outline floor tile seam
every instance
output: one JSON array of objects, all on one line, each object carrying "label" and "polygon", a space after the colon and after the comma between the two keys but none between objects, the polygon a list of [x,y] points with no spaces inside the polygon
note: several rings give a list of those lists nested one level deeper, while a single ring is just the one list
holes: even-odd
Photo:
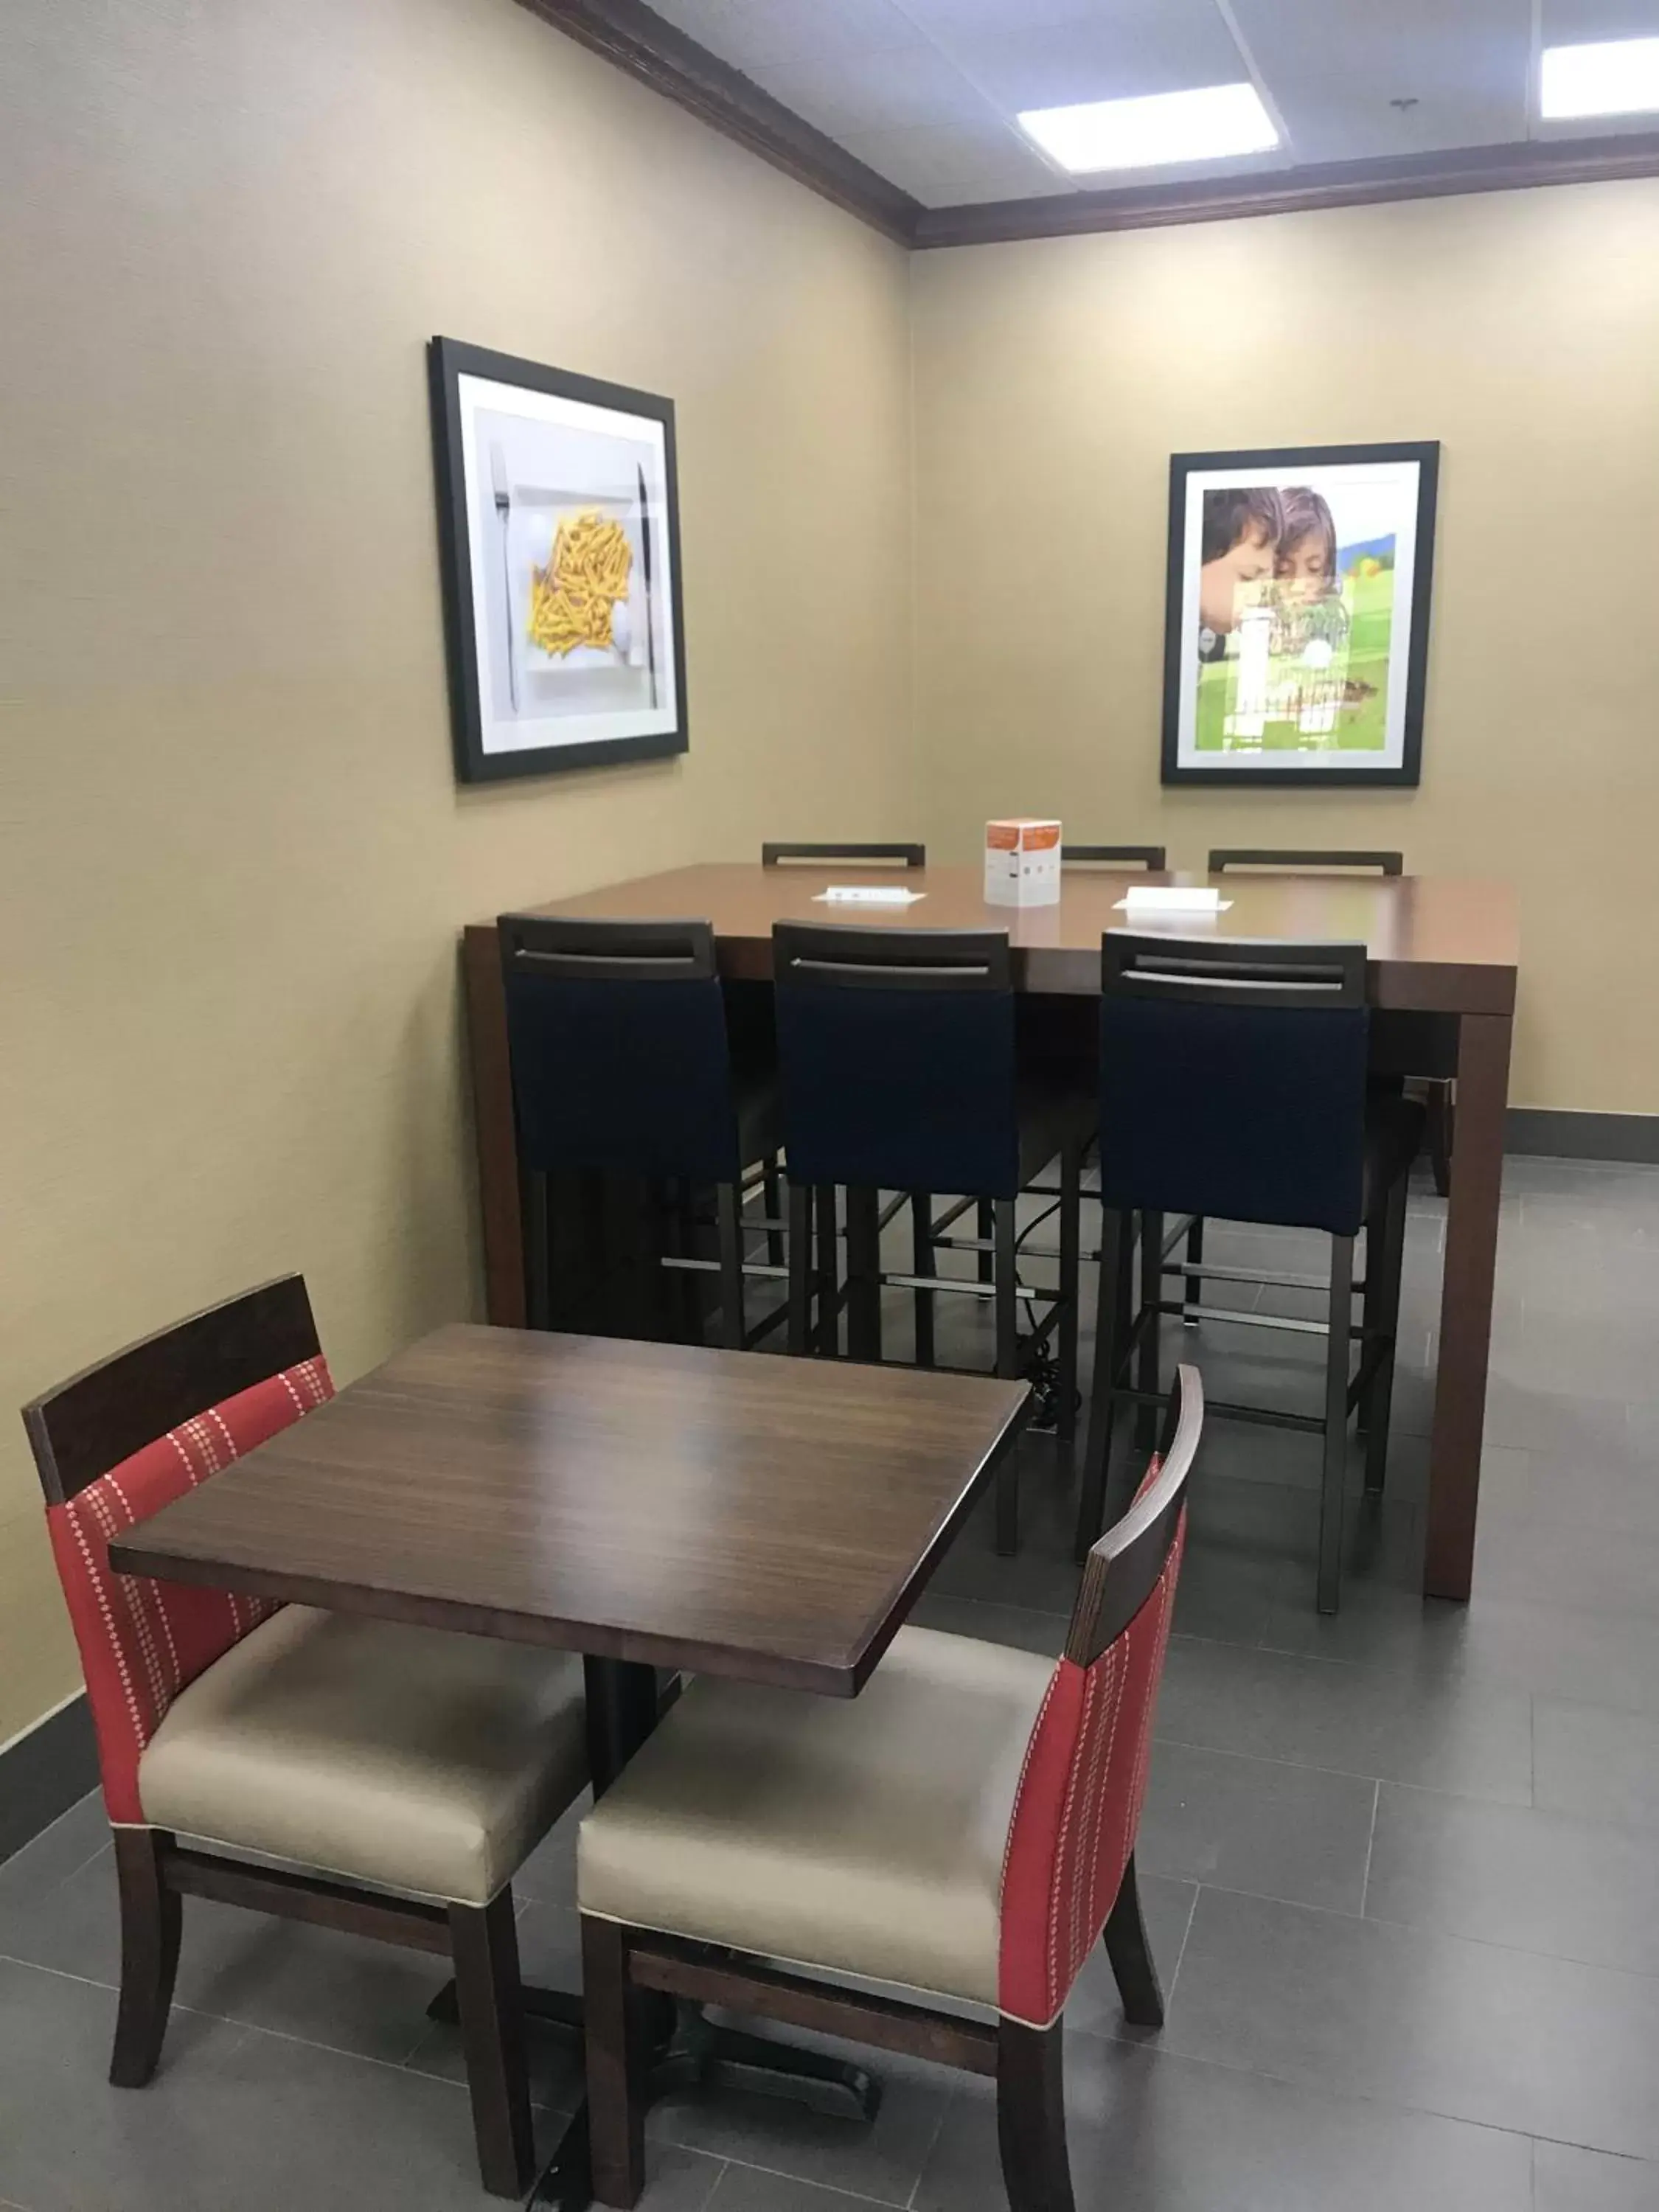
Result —
[{"label": "floor tile seam", "polygon": [[[697,2146],[675,2142],[674,2147],[702,2156],[720,2158],[726,2169],[738,2167],[775,2179],[816,2189],[852,2204],[874,2208],[874,2212],[905,2212],[905,2206],[894,2198],[875,2198],[781,2167],[767,2166],[729,2154],[701,2152]],[[717,2179],[716,2191],[720,2185]]]},{"label": "floor tile seam", "polygon": [[1380,1808],[1382,1782],[1380,1778],[1375,1785],[1361,1888],[1359,1916],[1362,1919],[1366,1917],[1370,1879]]},{"label": "floor tile seam", "polygon": [[[1321,1774],[1345,1780],[1376,1784],[1384,1778],[1349,1770],[1320,1765],[1310,1762],[1239,1750],[1227,1747],[1195,1743],[1183,1738],[1161,1735],[1154,1729],[1154,1741],[1174,1749],[1184,1749],[1249,1765],[1285,1769],[1292,1772]],[[1461,1793],[1442,1792],[1437,1794],[1456,1795]]]},{"label": "floor tile seam", "polygon": [[[1095,2040],[1121,2043],[1128,2048],[1150,2053],[1154,2059],[1167,2058],[1184,2064],[1268,2081],[1328,2100],[1362,2103],[1389,2113],[1411,2113],[1531,2144],[1541,2141],[1587,2150],[1599,2150],[1598,2145],[1568,2143],[1565,2138],[1534,2136],[1530,2132],[1430,2106],[1380,2095],[1370,2090],[1314,2080],[1310,2077],[1186,2051],[1139,2035],[1080,2028],[1074,2032]],[[1655,2163],[1633,2154],[1601,2151],[1599,2154],[1625,2158],[1639,2166]],[[1086,2124],[1099,2132],[1103,2124],[1091,2121]]]}]

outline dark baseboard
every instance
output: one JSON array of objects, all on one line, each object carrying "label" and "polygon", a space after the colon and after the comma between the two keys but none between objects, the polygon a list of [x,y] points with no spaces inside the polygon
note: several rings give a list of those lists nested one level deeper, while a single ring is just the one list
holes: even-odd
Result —
[{"label": "dark baseboard", "polygon": [[1659,1114],[1628,1114],[1512,1107],[1507,1116],[1506,1150],[1511,1153],[1540,1155],[1584,1160],[1659,1164]]},{"label": "dark baseboard", "polygon": [[85,1696],[79,1696],[0,1752],[0,1863],[9,1857],[96,1786],[99,1778],[95,1741]]}]

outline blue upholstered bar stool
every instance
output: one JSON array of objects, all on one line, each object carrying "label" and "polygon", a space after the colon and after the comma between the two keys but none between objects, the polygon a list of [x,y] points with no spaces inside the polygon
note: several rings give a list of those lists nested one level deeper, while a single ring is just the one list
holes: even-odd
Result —
[{"label": "blue upholstered bar stool", "polygon": [[720,1342],[737,1349],[745,1344],[744,1275],[782,1273],[781,1267],[752,1267],[746,1262],[743,1194],[745,1170],[775,1155],[781,1139],[775,1067],[768,1054],[734,1059],[711,925],[705,921],[641,921],[509,915],[500,920],[518,1155],[526,1203],[532,1325],[546,1326],[550,1297],[546,1179],[567,1170],[616,1175],[716,1191],[718,1263],[678,1258],[679,1267],[719,1266]]},{"label": "blue upholstered bar stool", "polygon": [[[1182,1315],[1182,1303],[1163,1297],[1164,1216],[1181,1214],[1324,1231],[1333,1241],[1325,1324],[1251,1315],[1238,1325],[1322,1328],[1327,1338],[1324,1412],[1319,1416],[1209,1401],[1210,1413],[1321,1433],[1323,1454],[1317,1597],[1321,1612],[1334,1613],[1339,1602],[1347,1420],[1352,1409],[1364,1407],[1367,1490],[1380,1492],[1386,1464],[1409,1169],[1422,1138],[1423,1112],[1415,1100],[1369,1089],[1365,945],[1239,942],[1111,932],[1103,940],[1100,1146],[1103,1231],[1094,1380],[1078,1537],[1080,1555],[1097,1538],[1104,1520],[1114,1413],[1121,1403],[1159,1403],[1158,1326],[1162,1315]],[[1366,1231],[1365,1320],[1353,1326],[1355,1241]],[[1133,1221],[1139,1215],[1142,1262],[1139,1307],[1130,1292]],[[1199,1310],[1209,1321],[1239,1321],[1225,1310]],[[1357,1373],[1351,1360],[1353,1339],[1362,1346]]]},{"label": "blue upholstered bar stool", "polygon": [[[894,1282],[929,1298],[942,1293],[988,1297],[995,1310],[995,1372],[1012,1378],[1020,1371],[1019,1299],[1034,1297],[1048,1309],[1034,1330],[1034,1350],[1056,1336],[1060,1434],[1073,1433],[1076,1401],[1079,1187],[1082,1152],[1092,1123],[1094,1100],[1021,1078],[1009,938],[1006,932],[775,924],[774,967],[790,1200],[791,1347],[809,1348],[811,1191],[836,1185],[847,1189],[848,1347],[853,1358],[879,1359],[881,1288]],[[994,1273],[989,1285],[937,1275],[928,1224],[933,1193],[993,1203]],[[1061,1164],[1057,1291],[1031,1292],[1019,1284],[1016,1202],[1021,1192],[1057,1157]],[[917,1248],[914,1274],[884,1275],[878,1248],[878,1202],[882,1190],[910,1194]],[[1018,1543],[1018,1472],[1011,1455],[999,1480],[997,1548],[1012,1553]]]}]

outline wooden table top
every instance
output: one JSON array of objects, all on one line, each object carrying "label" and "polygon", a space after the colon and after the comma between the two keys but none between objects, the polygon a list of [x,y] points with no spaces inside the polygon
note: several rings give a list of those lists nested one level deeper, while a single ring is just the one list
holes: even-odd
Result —
[{"label": "wooden table top", "polygon": [[453,1325],[421,1340],[110,1547],[117,1569],[420,1623],[851,1697],[861,1687],[1023,1421],[1030,1392],[1008,1381],[489,1328]]},{"label": "wooden table top", "polygon": [[[1213,878],[1088,870],[1066,873],[1058,904],[1024,910],[986,904],[980,866],[937,866],[914,872],[732,863],[702,865],[629,881],[529,910],[634,919],[707,919],[714,924],[723,971],[737,977],[769,977],[772,925],[781,920],[915,927],[1007,928],[1012,943],[1017,987],[1036,992],[1084,996],[1099,992],[1101,936],[1129,925],[1118,906],[1129,885],[1213,880],[1231,905],[1212,925],[1185,919],[1163,925],[1172,933],[1228,938],[1365,942],[1370,951],[1370,996],[1376,1005],[1425,1011],[1508,1013],[1513,1010],[1520,946],[1514,891],[1503,884],[1441,878],[1230,873]],[[921,902],[900,908],[830,907],[815,897],[830,883],[894,883],[926,894]]]}]

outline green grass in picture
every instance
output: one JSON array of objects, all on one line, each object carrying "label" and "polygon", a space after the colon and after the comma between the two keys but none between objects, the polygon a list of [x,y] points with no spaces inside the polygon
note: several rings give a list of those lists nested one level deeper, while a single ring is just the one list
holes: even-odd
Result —
[{"label": "green grass in picture", "polygon": [[1226,741],[1224,726],[1233,708],[1237,670],[1231,659],[1208,664],[1199,671],[1194,745],[1197,751],[1381,752],[1386,744],[1389,647],[1393,620],[1395,573],[1391,567],[1348,579],[1347,595],[1352,618],[1346,670],[1349,695],[1334,732],[1325,737],[1304,737],[1293,720],[1269,721],[1259,746]]}]

